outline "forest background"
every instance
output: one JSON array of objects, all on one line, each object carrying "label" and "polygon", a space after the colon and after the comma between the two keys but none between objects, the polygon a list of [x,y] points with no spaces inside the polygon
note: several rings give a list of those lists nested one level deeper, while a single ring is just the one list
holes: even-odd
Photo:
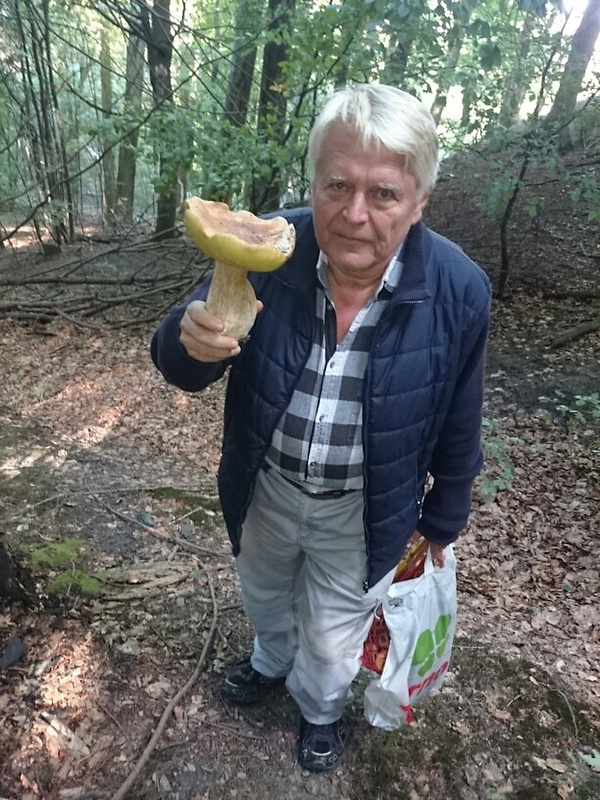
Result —
[{"label": "forest background", "polygon": [[[520,143],[511,166],[490,164],[499,174],[488,202],[490,210],[502,210],[523,183],[528,163],[556,158],[556,153],[598,133],[598,64],[593,57],[599,26],[597,0],[568,4],[543,0],[442,0],[307,2],[303,0],[228,0],[218,5],[205,2],[65,2],[61,0],[1,0],[0,5],[0,209],[15,213],[14,224],[3,227],[0,242],[5,247],[22,225],[32,222],[40,241],[72,242],[83,219],[92,216],[108,229],[124,232],[140,220],[152,224],[157,239],[174,236],[179,202],[188,192],[259,212],[305,201],[308,191],[305,156],[308,133],[325,94],[348,81],[381,81],[412,91],[430,107],[439,126],[445,157],[484,142],[501,151],[509,140]],[[597,213],[597,188],[582,181],[580,195]]]},{"label": "forest background", "polygon": [[[199,800],[235,797],[296,800],[309,796],[347,800],[588,800],[600,794],[600,657],[598,543],[600,496],[600,91],[600,0],[566,3],[537,0],[348,0],[344,3],[285,0],[70,2],[63,0],[0,0],[0,604],[0,797],[12,800],[108,799]],[[217,689],[225,664],[244,655],[251,641],[215,491],[225,382],[195,397],[167,388],[148,360],[148,340],[157,321],[212,267],[184,234],[179,208],[185,195],[199,195],[258,213],[307,201],[306,147],[308,132],[326,94],[350,81],[385,81],[418,95],[432,110],[442,139],[441,177],[426,212],[426,223],[462,246],[490,275],[494,288],[484,425],[485,467],[475,487],[472,519],[459,545],[460,618],[451,671],[442,693],[418,708],[416,724],[393,734],[369,730],[360,712],[360,685],[349,719],[355,733],[346,764],[325,779],[299,774],[294,762],[295,709],[288,697],[277,697],[266,707],[242,713],[221,704]]]}]

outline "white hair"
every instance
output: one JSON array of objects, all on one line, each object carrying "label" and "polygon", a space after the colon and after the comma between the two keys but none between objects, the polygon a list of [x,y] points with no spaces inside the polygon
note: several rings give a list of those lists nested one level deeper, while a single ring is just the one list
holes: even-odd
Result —
[{"label": "white hair", "polygon": [[364,146],[375,142],[406,158],[407,168],[417,181],[420,197],[428,194],[433,188],[437,179],[439,145],[435,123],[431,114],[417,98],[395,87],[379,84],[356,84],[337,90],[328,97],[311,131],[308,146],[308,171],[312,182],[324,135],[329,125],[336,121],[340,121],[358,133]]}]

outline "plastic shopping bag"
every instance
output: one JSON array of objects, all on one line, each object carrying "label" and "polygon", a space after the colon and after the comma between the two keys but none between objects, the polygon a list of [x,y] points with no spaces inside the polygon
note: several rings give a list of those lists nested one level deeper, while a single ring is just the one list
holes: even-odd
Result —
[{"label": "plastic shopping bag", "polygon": [[393,583],[382,603],[383,618],[389,632],[390,644],[381,675],[367,686],[364,696],[364,709],[366,718],[372,725],[389,730],[397,729],[412,720],[412,706],[442,685],[449,663],[456,622],[457,605],[456,588],[456,561],[451,545],[445,551],[445,565],[440,568],[434,567],[428,551],[424,572],[421,576],[405,581]]},{"label": "plastic shopping bag", "polygon": [[[362,657],[362,665],[378,674],[382,674],[390,645],[390,639],[389,630],[383,616],[381,607],[379,607],[373,621],[368,635],[364,643]],[[425,563],[428,550],[428,541],[422,537],[409,546],[396,569],[393,582],[409,580],[424,573]]]}]

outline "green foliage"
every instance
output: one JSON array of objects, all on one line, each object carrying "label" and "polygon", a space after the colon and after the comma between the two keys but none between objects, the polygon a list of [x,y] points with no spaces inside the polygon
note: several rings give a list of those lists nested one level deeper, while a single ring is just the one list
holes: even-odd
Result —
[{"label": "green foliage", "polygon": [[558,418],[563,419],[569,431],[576,431],[586,427],[593,429],[600,428],[600,392],[595,392],[588,395],[578,394],[569,399],[565,393],[556,389],[552,397],[540,396],[539,401],[545,407],[542,411],[542,417],[548,422]]},{"label": "green foliage", "polygon": [[154,188],[156,192],[160,193],[170,188],[176,182],[179,169],[189,169],[192,164],[196,154],[197,118],[191,109],[183,107],[170,103],[166,103],[151,116],[147,129],[147,145],[151,148],[154,166],[160,163],[163,170],[159,173],[155,173]]},{"label": "green foliage", "polygon": [[520,442],[515,437],[505,437],[501,423],[497,420],[485,417],[482,422],[483,434],[483,445],[485,457],[484,467],[479,479],[481,490],[487,502],[492,502],[498,493],[507,489],[515,475],[515,466],[510,453],[510,444]]},{"label": "green foliage", "polygon": [[571,193],[571,198],[576,202],[585,202],[588,206],[588,220],[600,222],[600,186],[595,176],[588,174],[584,174],[579,177],[578,183]]},{"label": "green foliage", "polygon": [[[109,145],[116,162],[122,140],[139,127],[139,139],[136,143],[138,203],[147,202],[153,191],[161,193],[187,176],[189,189],[244,206],[250,186],[276,173],[298,203],[306,194],[305,154],[308,131],[323,98],[334,86],[353,81],[388,81],[418,95],[428,104],[438,94],[448,97],[449,114],[441,118],[445,149],[460,148],[483,139],[497,123],[508,85],[514,79],[538,98],[542,73],[555,46],[557,55],[547,72],[547,86],[560,78],[565,52],[551,26],[557,3],[546,0],[441,0],[435,4],[420,0],[349,0],[343,3],[319,4],[296,0],[287,30],[269,26],[267,5],[261,0],[225,0],[216,10],[213,4],[192,4],[182,11],[181,25],[173,26],[175,35],[171,74],[174,98],[154,110],[147,69],[135,79],[142,90],[141,108],[132,114],[127,100],[126,47],[119,18],[113,25],[91,5],[49,3],[48,38],[59,99],[76,208],[97,197],[103,177],[99,161]],[[20,42],[15,17],[0,5],[0,49],[4,53],[0,80],[0,203],[10,207],[21,194],[21,205],[34,205],[39,199],[37,183],[41,169],[51,176],[54,164],[40,162],[29,123],[37,113],[27,102],[26,56],[30,42]],[[283,76],[278,88],[286,104],[285,125],[257,123],[261,54],[268,40],[277,40],[286,47]],[[257,48],[247,123],[237,130],[225,123],[225,100],[232,62],[243,46]],[[498,213],[516,185],[508,169],[499,176],[486,204],[491,213]],[[112,108],[101,108],[100,39],[108,43]],[[591,220],[600,218],[598,188],[587,178],[574,193],[590,207]],[[524,58],[521,48],[524,31],[534,43]],[[538,213],[539,204],[533,199],[525,210],[533,217]],[[26,21],[31,5],[15,0]],[[54,218],[64,216],[65,208],[52,208]],[[448,58],[453,47],[459,62]]]},{"label": "green foliage", "polygon": [[226,201],[233,207],[243,205],[245,188],[253,179],[266,178],[274,165],[280,157],[280,149],[275,142],[259,142],[255,132],[251,126],[245,125],[238,128],[231,126],[227,121],[218,119],[208,119],[203,127],[202,136],[198,138],[195,164],[190,174],[190,188],[197,187],[194,191],[209,199]]},{"label": "green foliage", "polygon": [[492,179],[487,186],[487,191],[482,200],[480,206],[483,211],[491,216],[500,216],[504,210],[510,198],[519,182],[511,165],[508,165],[501,161],[489,163]]}]

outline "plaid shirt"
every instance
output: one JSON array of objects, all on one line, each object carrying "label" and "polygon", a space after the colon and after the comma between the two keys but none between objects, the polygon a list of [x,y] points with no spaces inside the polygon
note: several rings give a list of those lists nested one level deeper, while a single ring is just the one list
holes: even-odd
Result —
[{"label": "plaid shirt", "polygon": [[362,489],[363,483],[362,410],[362,386],[375,328],[394,289],[398,284],[402,268],[398,250],[390,262],[375,295],[357,314],[342,342],[336,343],[336,316],[328,287],[326,258],[321,252],[317,266],[316,315],[311,353],[287,409],[276,427],[266,458],[267,463],[290,480],[305,484],[309,491]]}]

